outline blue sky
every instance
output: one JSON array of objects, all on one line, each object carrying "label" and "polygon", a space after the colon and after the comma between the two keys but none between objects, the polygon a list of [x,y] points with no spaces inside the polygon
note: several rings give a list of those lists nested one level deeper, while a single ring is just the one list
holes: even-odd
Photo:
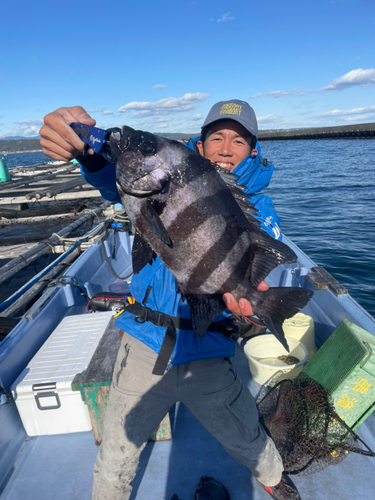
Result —
[{"label": "blue sky", "polygon": [[15,135],[31,136],[38,132],[45,114],[62,106],[82,105],[89,112],[101,128],[124,124],[154,132],[197,132],[211,106],[217,101],[234,98],[246,100],[252,105],[257,115],[260,129],[323,126],[375,122],[375,0],[294,0],[230,1],[214,0],[118,1],[21,1],[3,3],[0,9],[1,22],[0,61],[0,137]]}]

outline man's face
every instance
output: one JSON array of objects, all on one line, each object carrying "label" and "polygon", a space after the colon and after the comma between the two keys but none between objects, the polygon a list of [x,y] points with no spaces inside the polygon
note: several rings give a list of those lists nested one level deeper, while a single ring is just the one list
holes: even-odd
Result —
[{"label": "man's face", "polygon": [[235,121],[231,120],[224,120],[212,125],[209,130],[204,142],[198,140],[197,146],[201,155],[213,162],[231,171],[250,154],[258,154],[256,149],[251,150],[250,146],[247,141],[249,134],[242,125]]}]

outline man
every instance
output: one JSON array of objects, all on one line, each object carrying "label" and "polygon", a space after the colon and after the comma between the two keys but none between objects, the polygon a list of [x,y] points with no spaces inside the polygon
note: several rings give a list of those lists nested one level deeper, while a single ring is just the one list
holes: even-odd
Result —
[{"label": "man", "polygon": [[[135,476],[140,454],[148,438],[175,402],[182,401],[210,433],[215,436],[230,455],[247,467],[273,498],[295,500],[301,499],[295,487],[283,471],[282,462],[273,442],[259,423],[255,401],[234,371],[231,359],[235,352],[235,341],[215,331],[208,331],[202,339],[198,339],[192,330],[177,329],[177,339],[168,369],[162,377],[151,374],[164,338],[166,329],[150,322],[138,323],[131,313],[124,311],[115,325],[125,331],[117,359],[106,414],[104,437],[94,469],[93,500],[128,500],[132,490],[131,482]],[[273,169],[259,161],[256,145],[258,133],[257,121],[253,109],[245,101],[231,100],[216,103],[210,111],[203,125],[201,137],[191,141],[190,146],[206,158],[238,175],[238,181],[246,186],[252,202],[258,210],[262,228],[274,237],[279,236],[278,219],[270,199],[263,195],[253,194],[267,187]],[[92,125],[96,124],[82,107],[59,108],[45,117],[45,123],[40,132],[44,153],[56,159],[67,160],[77,157],[81,164],[82,175],[110,201],[120,201],[115,181],[115,167],[96,154],[82,156],[83,145],[68,125],[74,121]],[[131,292],[136,301],[151,309],[173,317],[190,318],[190,312],[177,287],[176,280],[157,257],[132,278]],[[223,298],[229,310],[215,318],[213,323],[232,314],[247,316],[253,316],[251,305],[245,298],[235,302],[233,295],[226,293]],[[259,285],[259,290],[268,290],[268,285],[264,282]]]}]

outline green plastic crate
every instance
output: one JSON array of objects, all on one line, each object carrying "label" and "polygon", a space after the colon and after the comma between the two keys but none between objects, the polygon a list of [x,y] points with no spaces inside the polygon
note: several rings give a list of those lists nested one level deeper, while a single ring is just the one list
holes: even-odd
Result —
[{"label": "green plastic crate", "polygon": [[375,410],[375,336],[345,319],[304,368],[300,375],[306,375],[316,380],[332,396],[337,414],[354,430]]}]

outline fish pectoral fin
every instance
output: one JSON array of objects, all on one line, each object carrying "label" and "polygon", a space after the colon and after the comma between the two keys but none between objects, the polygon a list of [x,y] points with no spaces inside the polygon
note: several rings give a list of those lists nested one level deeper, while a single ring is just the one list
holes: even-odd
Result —
[{"label": "fish pectoral fin", "polygon": [[226,308],[221,295],[186,295],[184,298],[188,305],[190,310],[193,329],[199,339],[201,339],[205,334],[214,317],[221,313]]},{"label": "fish pectoral fin", "polygon": [[149,201],[147,199],[142,205],[141,212],[144,220],[157,237],[167,245],[172,248],[173,244],[168,233],[161,220],[159,216]]},{"label": "fish pectoral fin", "polygon": [[251,232],[252,243],[251,244],[252,255],[251,272],[251,284],[256,287],[266,278],[271,271],[281,264],[286,264],[295,262],[297,257],[293,250],[284,243],[274,239],[265,232],[259,229]]},{"label": "fish pectoral fin", "polygon": [[155,254],[152,249],[145,240],[141,237],[139,233],[136,232],[132,248],[132,265],[134,274],[138,274],[151,260]]}]

